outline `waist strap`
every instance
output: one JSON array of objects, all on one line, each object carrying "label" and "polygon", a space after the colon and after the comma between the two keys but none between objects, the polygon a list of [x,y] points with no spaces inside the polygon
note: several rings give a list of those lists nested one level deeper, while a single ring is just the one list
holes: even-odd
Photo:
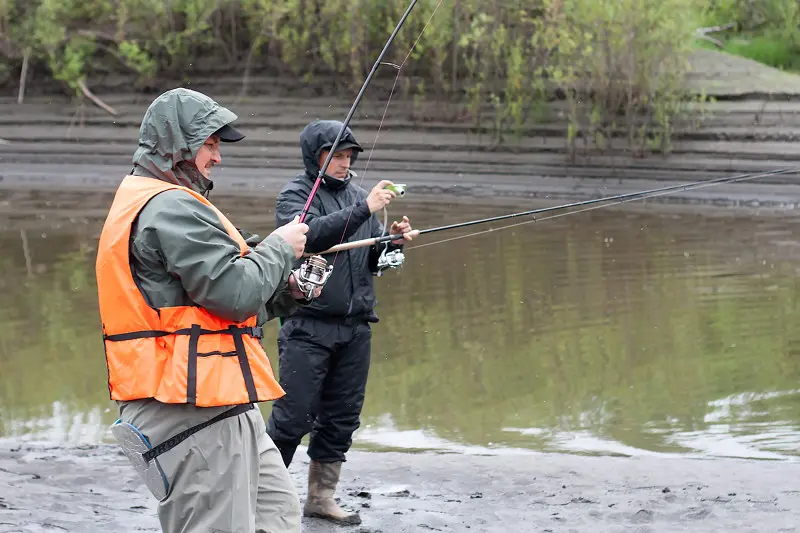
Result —
[{"label": "waist strap", "polygon": [[124,341],[142,338],[154,338],[172,335],[185,335],[232,334],[239,333],[261,339],[263,336],[263,331],[262,327],[236,327],[232,326],[221,330],[208,330],[200,328],[184,328],[179,330],[173,331],[147,330],[109,335],[103,335],[104,340],[112,342]]},{"label": "waist strap", "polygon": [[230,417],[236,416],[246,412],[254,408],[254,404],[240,404],[222,413],[207,421],[191,427],[169,438],[157,446],[152,448],[142,455],[143,459],[147,462],[170,450],[197,432],[211,425]]}]

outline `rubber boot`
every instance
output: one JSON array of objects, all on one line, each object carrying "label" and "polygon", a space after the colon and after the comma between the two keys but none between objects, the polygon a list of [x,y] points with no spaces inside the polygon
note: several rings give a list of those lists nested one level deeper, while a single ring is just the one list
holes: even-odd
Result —
[{"label": "rubber boot", "polygon": [[357,525],[362,522],[357,512],[347,513],[336,503],[333,497],[340,475],[342,462],[323,463],[313,460],[309,463],[308,486],[308,496],[305,503],[303,512],[304,516],[326,519],[338,524]]}]

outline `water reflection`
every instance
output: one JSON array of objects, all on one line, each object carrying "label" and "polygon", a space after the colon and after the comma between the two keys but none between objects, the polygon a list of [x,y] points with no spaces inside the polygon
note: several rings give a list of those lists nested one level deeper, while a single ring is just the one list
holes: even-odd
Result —
[{"label": "water reflection", "polygon": [[[630,211],[613,208],[407,251],[407,266],[378,280],[381,322],[375,329],[373,360],[362,427],[354,445],[374,449],[436,449],[462,453],[495,453],[516,449],[614,454],[675,453],[771,458],[796,456],[800,439],[800,331],[795,327],[800,321],[800,249],[792,236],[800,234],[798,218],[745,215],[700,216],[653,208]],[[108,438],[104,428],[117,416],[107,396],[93,269],[96,237],[111,197],[107,194],[2,193],[0,201],[0,437],[88,444]],[[505,212],[515,208],[413,204],[406,199],[402,205],[419,227]],[[265,233],[270,229],[272,199],[243,202],[220,198],[216,200],[240,225]],[[265,346],[275,347],[276,324],[266,328]],[[419,244],[435,241],[433,234]]]}]

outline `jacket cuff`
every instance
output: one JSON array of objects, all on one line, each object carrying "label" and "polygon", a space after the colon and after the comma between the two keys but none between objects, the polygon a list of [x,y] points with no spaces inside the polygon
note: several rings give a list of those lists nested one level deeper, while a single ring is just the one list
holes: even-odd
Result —
[{"label": "jacket cuff", "polygon": [[357,203],[353,211],[362,218],[362,221],[369,219],[372,214],[369,209],[368,204],[366,200],[362,200],[358,203]]},{"label": "jacket cuff", "polygon": [[288,283],[283,282],[280,288],[275,292],[270,300],[265,307],[270,320],[274,318],[281,317],[285,318],[289,316],[298,308],[303,304],[294,299],[289,288]]}]

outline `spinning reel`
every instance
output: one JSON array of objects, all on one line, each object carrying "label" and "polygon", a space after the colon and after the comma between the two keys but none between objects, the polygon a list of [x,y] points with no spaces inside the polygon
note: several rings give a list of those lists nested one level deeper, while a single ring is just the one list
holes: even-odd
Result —
[{"label": "spinning reel", "polygon": [[380,277],[385,269],[402,268],[405,258],[405,257],[401,250],[394,250],[390,252],[387,252],[388,246],[385,246],[378,259],[376,276]]},{"label": "spinning reel", "polygon": [[326,259],[318,255],[308,257],[297,269],[291,271],[294,275],[298,287],[308,300],[314,300],[314,290],[324,286],[331,274],[333,269],[333,265],[328,265]]}]

